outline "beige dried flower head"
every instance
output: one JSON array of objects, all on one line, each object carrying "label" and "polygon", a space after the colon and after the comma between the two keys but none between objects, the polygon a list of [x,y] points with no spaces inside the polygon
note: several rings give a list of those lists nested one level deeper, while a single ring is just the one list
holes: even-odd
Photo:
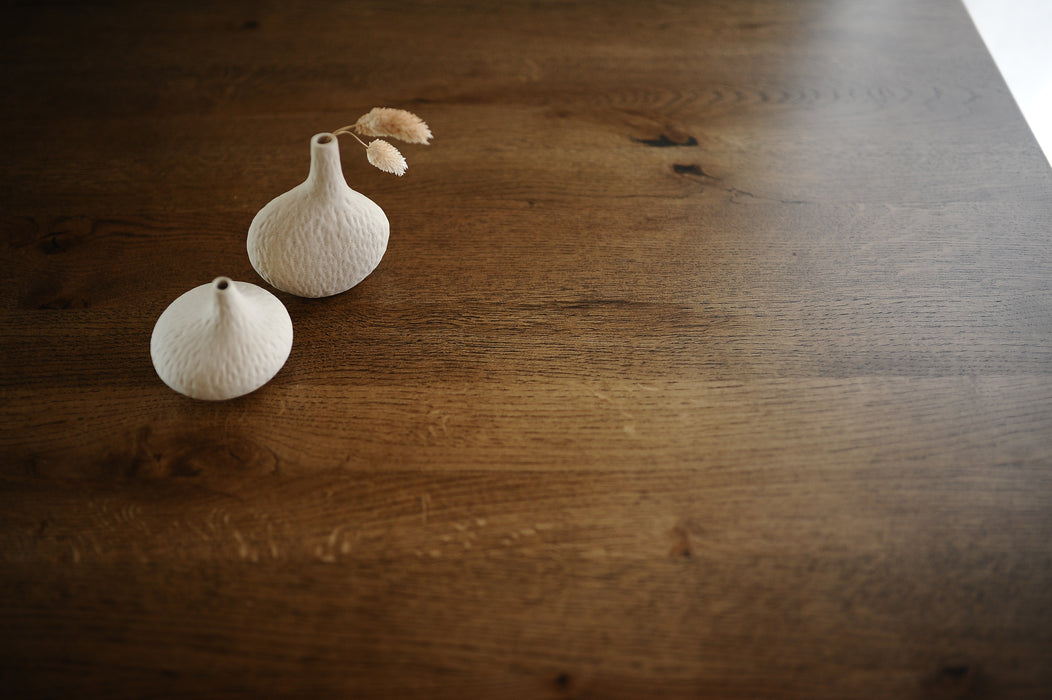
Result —
[{"label": "beige dried flower head", "polygon": [[333,135],[349,134],[366,148],[368,161],[381,170],[401,176],[407,169],[406,161],[399,151],[387,141],[378,139],[367,144],[357,135],[392,137],[410,143],[417,143],[427,145],[433,135],[426,123],[414,114],[405,110],[390,108],[373,108],[354,124],[332,131]]},{"label": "beige dried flower head", "polygon": [[374,108],[359,118],[354,127],[358,133],[365,136],[392,137],[408,143],[427,144],[432,137],[432,133],[426,123],[418,116],[405,110],[390,108]]},{"label": "beige dried flower head", "polygon": [[393,145],[386,141],[378,139],[369,143],[367,147],[367,158],[370,163],[381,170],[400,176],[406,172],[407,164],[403,156]]}]

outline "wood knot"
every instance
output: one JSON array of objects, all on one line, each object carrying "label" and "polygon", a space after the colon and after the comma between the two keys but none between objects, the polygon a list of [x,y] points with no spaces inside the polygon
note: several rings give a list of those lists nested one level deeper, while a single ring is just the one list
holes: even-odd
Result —
[{"label": "wood knot", "polygon": [[673,164],[673,171],[678,174],[690,175],[700,177],[704,177],[712,179],[717,179],[702,170],[700,166],[696,164]]},{"label": "wood knot", "polygon": [[676,141],[668,137],[666,134],[662,133],[657,139],[642,139],[632,138],[632,141],[650,147],[662,148],[665,147],[690,147],[697,146],[698,142],[696,138],[692,136],[688,136],[684,141]]},{"label": "wood knot", "polygon": [[182,479],[222,479],[238,475],[271,473],[277,468],[275,456],[263,445],[247,437],[205,430],[188,433],[179,432],[154,434],[145,426],[136,435],[129,455],[123,465],[123,477],[139,480]]},{"label": "wood knot", "polygon": [[976,665],[963,660],[954,660],[950,662],[941,664],[935,673],[931,683],[931,690],[935,698],[958,698],[970,696],[977,687],[979,673]]},{"label": "wood knot", "polygon": [[668,555],[673,558],[691,559],[693,552],[689,531],[682,525],[677,525],[671,530],[670,535],[672,542]]},{"label": "wood knot", "polygon": [[59,217],[50,223],[47,233],[39,239],[38,246],[41,251],[47,255],[64,254],[81,245],[91,237],[94,229],[94,223],[85,217]]}]

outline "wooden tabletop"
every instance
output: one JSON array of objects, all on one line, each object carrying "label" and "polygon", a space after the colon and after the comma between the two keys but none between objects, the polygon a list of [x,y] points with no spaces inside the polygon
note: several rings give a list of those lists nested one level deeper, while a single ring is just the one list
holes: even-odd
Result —
[{"label": "wooden tabletop", "polygon": [[[11,697],[786,698],[1048,697],[1052,670],[1052,174],[959,0],[755,0],[747,2],[376,2],[7,4],[1,24],[0,333],[0,681]],[[435,133],[433,144],[403,148],[410,169],[402,179],[373,169],[353,140],[341,144],[346,180],[385,209],[393,232],[380,268],[347,294],[309,300],[278,292],[294,322],[294,347],[283,370],[258,392],[227,402],[195,402],[165,387],[152,368],[148,342],[157,317],[176,296],[221,275],[266,286],[246,257],[246,229],[260,207],[307,177],[310,136],[348,124],[375,105],[419,113]]]}]

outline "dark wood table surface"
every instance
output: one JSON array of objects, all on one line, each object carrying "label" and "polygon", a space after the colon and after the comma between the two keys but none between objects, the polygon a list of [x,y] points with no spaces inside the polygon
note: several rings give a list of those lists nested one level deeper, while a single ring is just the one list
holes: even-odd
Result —
[{"label": "dark wood table surface", "polygon": [[[408,2],[6,3],[1,31],[0,251],[0,681],[6,697],[785,698],[1050,697],[1052,666],[1052,174],[959,0],[756,0],[745,2]],[[266,286],[249,265],[244,238],[256,211],[307,176],[310,136],[348,124],[374,105],[411,109],[432,126],[433,144],[403,148],[410,168],[402,179],[372,169],[352,141],[341,146],[347,182],[383,206],[391,222],[391,244],[377,271],[347,294],[312,301],[277,292],[293,318],[296,339],[286,366],[265,388],[231,402],[195,402],[168,389],[153,372],[148,344],[155,319],[178,294],[221,275]]]}]

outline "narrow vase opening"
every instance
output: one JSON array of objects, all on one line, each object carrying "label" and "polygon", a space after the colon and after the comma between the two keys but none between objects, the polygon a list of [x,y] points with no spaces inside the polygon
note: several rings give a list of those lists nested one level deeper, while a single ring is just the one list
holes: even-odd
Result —
[{"label": "narrow vase opening", "polygon": [[313,187],[318,186],[335,191],[347,188],[340,162],[340,153],[336,136],[329,132],[321,132],[313,136],[311,140],[311,163],[307,181]]},{"label": "narrow vase opening", "polygon": [[216,290],[221,291],[228,289],[232,282],[228,277],[218,277],[213,281],[213,285]]}]

